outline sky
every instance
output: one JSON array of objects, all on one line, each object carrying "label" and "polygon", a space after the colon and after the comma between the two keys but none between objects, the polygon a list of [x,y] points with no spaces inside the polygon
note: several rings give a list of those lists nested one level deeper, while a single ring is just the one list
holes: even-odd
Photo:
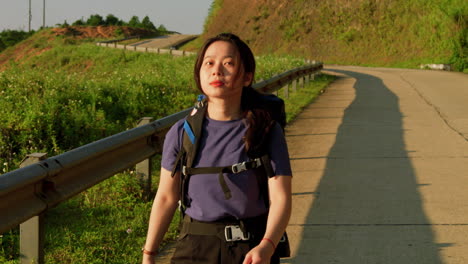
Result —
[{"label": "sky", "polygon": [[198,34],[202,33],[205,19],[207,17],[209,9],[213,0],[4,0],[0,0],[0,32],[6,29],[27,31],[29,22],[28,16],[29,12],[29,2],[31,1],[31,29],[36,30],[43,25],[43,5],[45,1],[45,23],[47,27],[52,27],[59,23],[62,24],[65,20],[70,24],[81,18],[85,20],[92,14],[98,14],[105,18],[108,14],[112,14],[122,20],[128,22],[132,16],[137,15],[141,20],[147,15],[155,26],[164,25],[167,29],[185,34]]}]

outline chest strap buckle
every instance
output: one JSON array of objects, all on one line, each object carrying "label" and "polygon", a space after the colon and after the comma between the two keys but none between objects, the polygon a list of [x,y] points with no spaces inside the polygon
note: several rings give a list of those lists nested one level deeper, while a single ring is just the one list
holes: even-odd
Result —
[{"label": "chest strap buckle", "polygon": [[233,173],[237,174],[238,173],[251,169],[257,168],[261,166],[262,164],[261,159],[259,158],[257,158],[251,161],[246,161],[232,165],[231,169]]}]

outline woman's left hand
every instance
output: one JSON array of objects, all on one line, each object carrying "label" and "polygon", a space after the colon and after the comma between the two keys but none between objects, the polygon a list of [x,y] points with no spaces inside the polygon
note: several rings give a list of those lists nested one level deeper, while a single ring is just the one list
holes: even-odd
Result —
[{"label": "woman's left hand", "polygon": [[244,260],[243,264],[269,264],[272,256],[274,252],[274,250],[272,246],[263,242],[264,243],[261,243],[257,246],[249,251],[246,256]]}]

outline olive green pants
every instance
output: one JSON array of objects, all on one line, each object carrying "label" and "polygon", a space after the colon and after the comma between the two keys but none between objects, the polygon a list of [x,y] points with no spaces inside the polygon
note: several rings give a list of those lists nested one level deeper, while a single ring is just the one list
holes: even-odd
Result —
[{"label": "olive green pants", "polygon": [[[201,222],[191,219],[187,214],[184,218],[174,254],[171,263],[174,264],[242,264],[247,253],[253,248],[259,244],[264,235],[267,215],[242,220],[246,230],[250,233],[250,239],[246,241],[227,242],[225,236],[225,226],[228,225],[236,224],[236,221],[231,221],[205,222]],[[271,264],[279,264],[279,258],[275,252],[271,260]]]},{"label": "olive green pants", "polygon": [[[229,242],[222,241],[219,237],[206,235],[194,235],[186,234],[180,237],[177,243],[176,249],[171,261],[172,264],[242,264],[246,255],[250,250],[252,248],[258,244],[253,241]],[[270,264],[276,264],[280,263],[279,258],[274,255],[271,260]]]}]

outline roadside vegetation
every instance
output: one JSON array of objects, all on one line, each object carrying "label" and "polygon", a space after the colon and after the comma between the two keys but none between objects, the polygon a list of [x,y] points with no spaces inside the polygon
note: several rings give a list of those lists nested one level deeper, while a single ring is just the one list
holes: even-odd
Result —
[{"label": "roadside vegetation", "polygon": [[15,45],[25,39],[31,36],[35,33],[35,31],[27,32],[19,30],[3,30],[0,34],[0,52],[1,52],[7,48]]},{"label": "roadside vegetation", "polygon": [[[195,57],[179,57],[119,50],[96,46],[92,39],[81,40],[65,36],[56,36],[51,29],[45,29],[17,45],[31,53],[8,60],[4,57],[0,72],[0,166],[2,173],[16,169],[24,155],[34,152],[45,152],[52,156],[133,127],[141,117],[151,116],[157,119],[191,106],[195,100],[197,92],[192,81],[192,70]],[[151,201],[146,202],[132,169],[112,177],[46,213],[46,263],[136,263],[140,261],[141,254],[139,250],[145,239]],[[257,79],[267,79],[277,74],[306,64],[303,59],[291,56],[264,55],[257,58],[258,68]],[[293,119],[291,106],[305,105],[332,80],[324,75],[296,94],[291,94],[287,103],[289,119]],[[18,228],[0,235],[0,263],[19,263],[19,245]],[[177,214],[166,237],[166,242],[175,239],[178,221]],[[155,157],[153,191],[157,191],[159,157]]]}]

